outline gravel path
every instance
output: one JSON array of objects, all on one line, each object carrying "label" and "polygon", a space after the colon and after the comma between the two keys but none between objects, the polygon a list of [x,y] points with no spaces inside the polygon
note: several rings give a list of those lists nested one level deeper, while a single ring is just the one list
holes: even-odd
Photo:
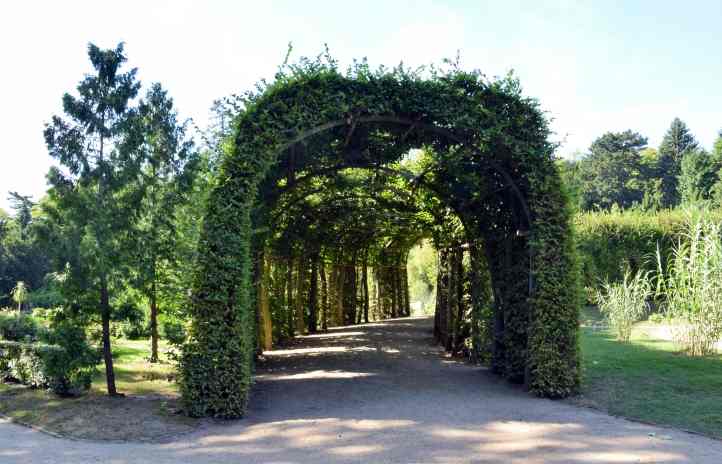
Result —
[{"label": "gravel path", "polygon": [[508,463],[722,463],[722,442],[678,431],[640,424],[558,402],[536,399],[488,374],[485,370],[447,359],[430,343],[431,321],[425,317],[334,329],[328,334],[304,337],[288,349],[269,352],[259,367],[252,408],[246,419],[226,424],[208,423],[198,431],[167,444],[109,444],[58,439],[0,420],[0,464],[28,463],[312,463],[329,462],[388,463],[497,462]]}]

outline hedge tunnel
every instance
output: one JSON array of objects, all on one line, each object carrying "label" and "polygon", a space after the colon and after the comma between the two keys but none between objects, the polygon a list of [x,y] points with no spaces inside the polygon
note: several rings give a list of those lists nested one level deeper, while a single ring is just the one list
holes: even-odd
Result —
[{"label": "hedge tunnel", "polygon": [[547,121],[535,100],[524,97],[518,81],[511,77],[488,79],[477,72],[432,72],[425,76],[401,69],[371,71],[363,62],[342,73],[334,64],[304,61],[248,95],[235,122],[234,134],[208,202],[190,308],[192,322],[189,339],[180,356],[180,386],[185,409],[192,416],[239,417],[246,413],[256,351],[270,346],[271,338],[321,330],[329,323],[354,323],[368,318],[368,308],[331,315],[312,308],[287,309],[289,321],[270,321],[269,290],[280,277],[305,276],[304,299],[314,305],[327,279],[318,277],[332,260],[342,273],[344,264],[355,273],[363,258],[363,279],[353,277],[338,284],[366,282],[366,261],[372,263],[379,282],[391,282],[391,306],[378,303],[380,317],[407,315],[409,302],[404,259],[410,248],[424,236],[433,242],[440,258],[434,335],[443,343],[453,346],[452,313],[443,309],[454,297],[463,255],[468,255],[472,321],[486,327],[489,343],[485,345],[494,371],[511,381],[522,383],[535,395],[556,398],[572,395],[579,383],[578,315],[579,289],[569,210],[554,160]]}]

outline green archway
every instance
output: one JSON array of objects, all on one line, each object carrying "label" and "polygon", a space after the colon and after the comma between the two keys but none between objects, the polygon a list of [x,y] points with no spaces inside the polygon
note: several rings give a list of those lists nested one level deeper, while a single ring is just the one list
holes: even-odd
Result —
[{"label": "green archway", "polygon": [[508,379],[524,383],[533,394],[556,398],[572,394],[579,383],[578,316],[578,282],[569,212],[554,162],[546,119],[534,100],[523,97],[518,82],[511,78],[488,80],[481,75],[456,70],[426,78],[401,70],[372,72],[362,64],[343,74],[332,65],[309,63],[277,76],[276,81],[248,99],[245,108],[237,119],[233,147],[226,157],[209,202],[201,242],[191,312],[193,319],[190,337],[180,358],[181,389],[186,410],[193,416],[239,417],[246,411],[252,379],[256,324],[253,257],[259,253],[269,224],[268,192],[282,187],[284,173],[303,167],[306,173],[345,168],[383,169],[415,148],[426,147],[433,156],[433,169],[412,179],[429,190],[459,216],[470,242],[483,242],[494,298],[493,369]]}]

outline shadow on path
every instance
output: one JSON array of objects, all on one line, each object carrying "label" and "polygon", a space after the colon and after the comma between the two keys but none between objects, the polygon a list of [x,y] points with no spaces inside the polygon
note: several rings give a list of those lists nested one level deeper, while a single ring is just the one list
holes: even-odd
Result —
[{"label": "shadow on path", "polygon": [[558,402],[534,398],[481,369],[448,358],[431,342],[431,321],[427,318],[405,318],[358,326],[335,328],[325,334],[298,337],[290,346],[266,353],[259,364],[249,414],[244,420],[218,424],[212,423],[176,442],[164,445],[83,443],[63,441],[0,422],[0,462],[80,462],[157,463],[197,462],[290,463],[323,462],[395,463],[482,462],[565,463],[679,462],[719,464],[722,460],[722,442],[669,429],[643,425]]}]

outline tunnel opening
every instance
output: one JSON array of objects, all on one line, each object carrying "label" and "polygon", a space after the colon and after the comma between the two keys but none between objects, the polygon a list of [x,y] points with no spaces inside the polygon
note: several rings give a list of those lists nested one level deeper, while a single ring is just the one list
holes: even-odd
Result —
[{"label": "tunnel opening", "polygon": [[428,79],[397,71],[372,74],[364,67],[343,75],[333,66],[311,66],[264,89],[237,118],[234,142],[208,204],[192,308],[193,326],[181,357],[181,386],[184,402],[193,416],[238,417],[246,410],[253,371],[253,354],[291,336],[372,320],[410,314],[406,265],[409,250],[424,238],[439,252],[434,337],[451,352],[469,349],[477,359],[487,355],[494,371],[542,396],[559,397],[572,393],[578,384],[578,290],[568,208],[554,163],[545,118],[534,101],[523,97],[517,81],[510,78],[490,81],[478,73],[455,71]]}]

